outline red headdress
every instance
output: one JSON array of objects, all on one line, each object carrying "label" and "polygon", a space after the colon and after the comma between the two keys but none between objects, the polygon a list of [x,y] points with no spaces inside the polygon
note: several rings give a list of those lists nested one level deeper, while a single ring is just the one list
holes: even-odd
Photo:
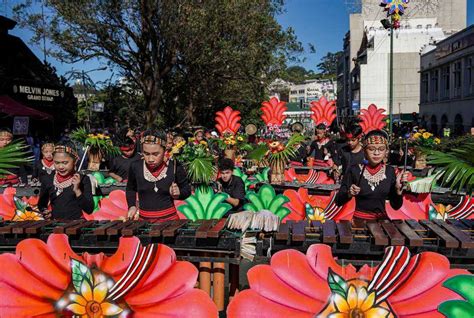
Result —
[{"label": "red headdress", "polygon": [[383,129],[386,125],[385,118],[386,120],[386,115],[382,114],[386,111],[380,108],[373,104],[372,104],[366,109],[361,109],[361,113],[358,117],[361,119],[360,126],[363,128],[364,135],[373,130],[379,130]]},{"label": "red headdress", "polygon": [[261,109],[263,113],[261,117],[267,126],[271,125],[276,126],[281,126],[286,117],[283,113],[287,110],[286,102],[280,101],[276,97],[272,97],[269,101],[263,101]]},{"label": "red headdress", "polygon": [[322,124],[323,124],[327,127],[331,125],[334,120],[337,117],[336,112],[336,108],[335,101],[328,101],[324,96],[319,99],[319,101],[315,101],[311,102],[311,110],[313,113],[311,117],[315,123],[316,126]]},{"label": "red headdress", "polygon": [[240,116],[240,112],[232,109],[230,106],[226,106],[223,111],[217,111],[215,119],[216,123],[215,127],[216,127],[220,134],[220,135],[229,134],[235,135],[238,131],[241,126],[239,122],[241,118]]}]

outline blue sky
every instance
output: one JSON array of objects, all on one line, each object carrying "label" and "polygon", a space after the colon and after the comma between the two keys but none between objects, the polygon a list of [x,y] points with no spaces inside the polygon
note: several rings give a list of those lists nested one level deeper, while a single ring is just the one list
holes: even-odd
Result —
[{"label": "blue sky", "polygon": [[[318,64],[322,56],[329,52],[335,52],[342,49],[343,38],[349,27],[349,16],[344,0],[286,0],[285,12],[276,18],[283,27],[293,27],[298,38],[304,45],[307,53],[302,56],[306,58],[306,61],[300,64],[306,68],[316,70]],[[95,61],[84,63],[77,63],[72,66],[67,64],[63,64],[50,58],[49,62],[55,66],[60,74],[64,74],[73,68],[77,70],[83,70],[87,71],[101,66]],[[8,0],[0,2],[0,14],[11,17],[11,7],[20,0]],[[93,81],[104,81],[110,78],[111,72],[108,70],[89,73]],[[467,0],[468,4],[468,18],[467,25],[474,24],[474,0]],[[28,43],[32,34],[22,29],[17,28],[11,33],[21,38]],[[36,55],[42,59],[42,54],[40,48],[29,45]],[[312,43],[316,48],[316,54],[308,54],[308,43]]]}]

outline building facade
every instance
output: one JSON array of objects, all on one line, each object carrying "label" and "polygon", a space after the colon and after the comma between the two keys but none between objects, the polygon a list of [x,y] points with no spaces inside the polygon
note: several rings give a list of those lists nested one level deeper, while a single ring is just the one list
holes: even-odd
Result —
[{"label": "building facade", "polygon": [[[338,114],[345,117],[357,114],[361,108],[365,108],[373,103],[380,107],[388,109],[390,39],[388,30],[383,27],[380,21],[387,16],[380,5],[380,0],[362,0],[359,11],[350,15],[350,29],[344,39],[344,53],[339,61],[338,74]],[[467,0],[442,1],[438,0],[411,0],[406,12],[401,21],[401,28],[395,31],[394,42],[394,115],[418,112],[419,97],[419,75],[420,65],[419,56],[420,52],[425,46],[435,42],[466,27],[467,11]]]},{"label": "building facade", "polygon": [[420,116],[423,122],[432,132],[439,133],[444,128],[451,128],[456,135],[467,131],[474,126],[474,25],[471,26],[439,42],[427,52],[421,56],[420,85]]},{"label": "building facade", "polygon": [[294,84],[290,86],[289,103],[309,103],[313,101],[319,100],[323,96],[330,100],[336,99],[337,83],[331,80],[308,80],[301,84]]}]

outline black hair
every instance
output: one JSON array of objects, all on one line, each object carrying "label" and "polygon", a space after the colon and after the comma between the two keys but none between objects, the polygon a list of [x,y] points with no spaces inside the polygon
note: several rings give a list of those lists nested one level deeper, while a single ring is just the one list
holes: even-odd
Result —
[{"label": "black hair", "polygon": [[347,128],[347,134],[351,134],[353,138],[360,137],[363,133],[363,131],[360,125],[359,125],[354,124]]},{"label": "black hair", "polygon": [[0,130],[0,132],[7,132],[11,134],[12,132],[9,128],[5,127],[1,127]]},{"label": "black hair", "polygon": [[385,138],[389,142],[390,139],[388,133],[386,131],[382,130],[373,130],[369,132],[364,136],[364,140],[368,140],[368,138],[375,136],[380,136]]},{"label": "black hair", "polygon": [[322,124],[319,124],[316,126],[316,130],[326,130],[327,128],[327,127],[324,123],[320,123]]},{"label": "black hair", "polygon": [[234,161],[228,158],[223,158],[219,160],[218,165],[219,170],[222,171],[230,170],[233,171],[234,169]]}]

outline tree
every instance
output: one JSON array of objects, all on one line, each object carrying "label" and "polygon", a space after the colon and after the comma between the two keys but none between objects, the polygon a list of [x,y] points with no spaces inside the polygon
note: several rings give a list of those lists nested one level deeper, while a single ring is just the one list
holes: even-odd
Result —
[{"label": "tree", "polygon": [[337,72],[338,62],[343,53],[344,52],[340,51],[335,53],[329,52],[323,57],[322,56],[321,62],[317,66],[321,72],[324,76],[336,77],[337,76]]},{"label": "tree", "polygon": [[[16,15],[20,22],[34,31],[36,35],[40,32],[49,37],[54,47],[50,53],[64,62],[75,62],[98,58],[106,62],[123,76],[133,81],[142,92],[147,110],[147,122],[149,126],[159,117],[168,124],[184,121],[195,123],[202,113],[205,118],[215,107],[234,102],[243,105],[250,105],[263,96],[266,85],[273,80],[291,54],[303,50],[291,29],[283,30],[274,17],[282,10],[283,0],[198,1],[194,0],[155,0],[105,1],[95,0],[73,1],[50,0],[45,3],[51,14],[47,16],[48,22],[44,24],[41,14],[31,14],[28,9],[31,4],[29,0],[15,8]],[[32,39],[41,39],[40,35]]]}]

